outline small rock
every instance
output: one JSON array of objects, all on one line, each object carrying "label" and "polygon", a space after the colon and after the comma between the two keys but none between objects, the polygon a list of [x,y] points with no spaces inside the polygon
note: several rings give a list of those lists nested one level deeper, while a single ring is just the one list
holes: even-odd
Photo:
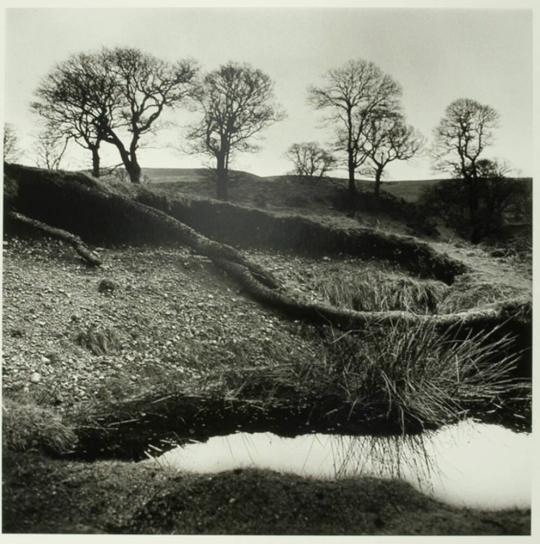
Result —
[{"label": "small rock", "polygon": [[39,383],[41,379],[41,375],[37,372],[35,372],[31,375],[30,379],[31,383]]},{"label": "small rock", "polygon": [[98,292],[103,293],[110,293],[114,291],[117,287],[116,283],[108,279],[104,279],[99,282],[98,287]]}]

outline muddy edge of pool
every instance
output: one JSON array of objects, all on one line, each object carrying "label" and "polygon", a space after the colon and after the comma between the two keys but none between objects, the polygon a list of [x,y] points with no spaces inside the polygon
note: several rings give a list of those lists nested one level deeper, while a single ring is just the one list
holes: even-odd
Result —
[{"label": "muddy edge of pool", "polygon": [[530,535],[530,510],[513,510],[494,512],[454,508],[430,499],[403,482],[372,479],[347,480],[340,482],[320,481],[259,470],[235,470],[213,475],[190,475],[161,470],[148,464],[112,462],[81,463],[51,460],[39,454],[10,454],[4,461],[3,493],[11,499],[3,504],[3,531],[23,533],[204,534],[337,534],[404,535],[413,534],[436,535]]}]

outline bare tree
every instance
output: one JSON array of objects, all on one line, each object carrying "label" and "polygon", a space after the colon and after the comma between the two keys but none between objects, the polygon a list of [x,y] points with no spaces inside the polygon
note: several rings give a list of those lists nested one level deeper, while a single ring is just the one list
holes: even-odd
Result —
[{"label": "bare tree", "polygon": [[469,208],[470,234],[471,241],[477,242],[479,238],[479,231],[477,223],[477,218],[479,203],[479,161],[484,150],[493,142],[493,130],[497,127],[499,116],[495,109],[471,99],[461,98],[451,103],[447,108],[444,116],[435,130],[435,140],[433,151],[436,169],[447,172],[462,179],[467,187]]},{"label": "bare tree", "polygon": [[17,135],[12,125],[8,123],[4,124],[3,141],[3,160],[7,162],[13,162],[17,160],[19,155]]},{"label": "bare tree", "polygon": [[92,152],[93,173],[99,176],[99,149],[102,141],[115,145],[132,182],[140,183],[141,171],[137,155],[141,138],[155,128],[155,123],[165,108],[175,107],[190,95],[197,70],[193,61],[181,61],[171,64],[133,48],[104,49],[100,53],[74,55],[54,69],[41,84],[37,91],[37,100],[32,105],[33,110],[40,114],[56,132],[64,134]]},{"label": "bare tree", "polygon": [[341,68],[328,71],[325,76],[325,85],[318,87],[310,87],[308,97],[310,103],[317,109],[329,111],[327,121],[336,126],[337,136],[336,149],[346,152],[349,181],[349,190],[353,195],[356,191],[355,178],[355,172],[365,161],[367,157],[363,151],[361,144],[364,126],[371,116],[386,111],[392,111],[397,108],[398,100],[401,94],[401,88],[393,79],[373,63],[362,59],[350,61]]},{"label": "bare tree", "polygon": [[141,138],[155,129],[155,123],[166,108],[174,108],[183,103],[192,95],[197,69],[195,62],[191,60],[182,60],[172,64],[133,48],[117,48],[110,50],[104,49],[99,57],[102,68],[114,81],[117,100],[117,106],[113,116],[105,116],[100,126],[104,141],[116,146],[132,183],[141,183],[141,170],[137,155]]},{"label": "bare tree", "polygon": [[60,165],[69,142],[69,137],[57,133],[51,126],[46,126],[37,138],[36,153],[36,166],[50,170],[56,170],[60,168]]},{"label": "bare tree", "polygon": [[267,74],[247,64],[239,64],[230,62],[205,76],[198,93],[198,103],[203,115],[201,121],[193,127],[188,136],[194,142],[193,149],[197,152],[205,153],[216,159],[217,197],[224,200],[228,200],[228,170],[232,154],[236,151],[251,152],[258,150],[258,146],[252,144],[252,139],[264,129],[284,116],[279,106],[274,103],[273,82]]},{"label": "bare tree", "polygon": [[293,162],[294,168],[294,173],[300,176],[312,179],[316,177],[320,179],[336,164],[336,160],[334,156],[315,142],[307,142],[303,143],[296,143],[290,146],[286,154],[287,158]]},{"label": "bare tree", "polygon": [[370,162],[370,169],[373,173],[375,179],[374,188],[375,196],[379,196],[381,182],[385,168],[391,162],[398,160],[408,160],[417,154],[424,144],[423,136],[411,126],[406,125],[403,115],[395,111],[378,116],[372,115],[368,122],[364,124],[362,138],[362,150]]},{"label": "bare tree", "polygon": [[81,53],[72,56],[55,67],[42,81],[36,91],[36,99],[31,105],[31,109],[44,119],[52,131],[65,136],[91,152],[93,176],[100,177],[100,162],[99,149],[105,135],[104,130],[108,126],[117,127],[121,102],[116,83],[111,74],[105,71],[98,55]]}]

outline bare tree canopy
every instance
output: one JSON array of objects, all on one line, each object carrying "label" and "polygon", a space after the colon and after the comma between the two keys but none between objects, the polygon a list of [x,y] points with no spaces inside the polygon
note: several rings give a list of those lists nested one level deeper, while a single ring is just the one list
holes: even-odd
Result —
[{"label": "bare tree canopy", "polygon": [[444,116],[435,130],[435,144],[433,150],[435,165],[437,169],[465,179],[477,176],[477,163],[483,151],[493,142],[493,129],[498,126],[499,115],[493,108],[471,99],[461,98],[451,103],[447,108]]},{"label": "bare tree canopy", "polygon": [[230,62],[205,76],[198,93],[198,101],[202,116],[200,123],[193,127],[188,137],[194,142],[193,147],[195,151],[205,153],[216,159],[217,181],[217,197],[225,201],[228,197],[227,175],[232,152],[237,151],[255,151],[259,148],[253,144],[252,139],[265,128],[284,117],[281,109],[274,101],[273,82],[267,74],[249,65]]},{"label": "bare tree canopy", "polygon": [[435,140],[433,150],[435,168],[449,173],[464,180],[468,190],[469,208],[469,217],[471,232],[470,237],[473,242],[478,241],[479,235],[477,220],[477,215],[479,203],[478,192],[478,180],[480,176],[479,163],[482,153],[493,142],[493,131],[497,127],[499,116],[495,109],[471,99],[461,98],[451,103],[447,108],[444,116],[435,130]]},{"label": "bare tree canopy", "polygon": [[362,59],[350,61],[342,67],[328,71],[325,76],[325,84],[319,87],[310,87],[308,97],[309,101],[316,109],[328,111],[327,121],[336,125],[337,144],[336,149],[346,152],[349,181],[349,190],[354,194],[356,190],[355,181],[355,172],[367,159],[361,145],[364,127],[372,115],[378,115],[382,112],[397,110],[402,87],[373,63]]},{"label": "bare tree canopy", "polygon": [[409,160],[418,153],[424,144],[424,137],[411,126],[406,124],[402,113],[390,112],[378,116],[372,115],[368,121],[363,127],[361,142],[362,151],[370,162],[370,169],[373,173],[375,178],[374,192],[379,195],[382,176],[387,165],[391,162],[398,160]]},{"label": "bare tree canopy", "polygon": [[287,158],[294,164],[294,173],[300,176],[308,178],[322,178],[336,163],[335,157],[328,151],[315,142],[307,142],[303,143],[296,143],[290,146],[286,154]]},{"label": "bare tree canopy", "polygon": [[37,98],[31,108],[47,120],[49,127],[60,135],[72,138],[80,145],[92,151],[94,174],[99,174],[99,148],[102,141],[116,146],[132,182],[138,183],[142,175],[137,155],[142,136],[154,129],[155,123],[165,108],[174,108],[190,96],[197,71],[195,63],[188,59],[174,64],[168,63],[134,48],[105,49],[98,53],[74,55],[54,69],[43,81],[36,92]]},{"label": "bare tree canopy", "polygon": [[7,162],[13,162],[17,160],[19,155],[17,136],[15,131],[12,125],[8,123],[4,124],[3,139],[3,160]]},{"label": "bare tree canopy", "polygon": [[[137,155],[141,137],[154,129],[155,123],[165,108],[174,108],[190,99],[198,68],[193,60],[182,60],[172,64],[133,48],[116,48],[111,50],[104,49],[99,57],[103,68],[113,79],[119,102],[118,113],[112,118],[105,118],[106,123],[103,127],[104,141],[116,146],[132,182],[139,183],[142,174]],[[123,133],[127,133],[127,144],[122,139]]]},{"label": "bare tree canopy", "polygon": [[92,157],[92,174],[98,178],[100,174],[100,160],[99,153],[100,145],[104,138],[104,128],[108,125],[113,125],[120,102],[114,79],[103,68],[98,55],[80,53],[72,56],[64,62],[59,64],[43,79],[35,93],[36,99],[31,105],[32,110],[38,114],[47,122],[49,133],[56,133],[57,137],[63,136],[71,139],[84,148],[90,150]]}]

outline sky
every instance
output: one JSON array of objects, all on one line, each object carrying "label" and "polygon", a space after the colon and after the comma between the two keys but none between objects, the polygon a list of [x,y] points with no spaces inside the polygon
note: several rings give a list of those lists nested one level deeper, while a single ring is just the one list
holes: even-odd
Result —
[{"label": "sky", "polygon": [[[493,106],[501,114],[494,145],[486,152],[486,157],[504,159],[519,175],[532,176],[533,95],[532,90],[532,15],[530,10],[470,9],[262,8],[46,9],[8,9],[6,17],[4,119],[16,129],[23,151],[22,162],[34,165],[33,146],[40,123],[29,107],[38,84],[56,64],[74,53],[97,50],[104,46],[134,46],[170,62],[187,57],[196,59],[204,71],[211,70],[230,60],[249,63],[269,74],[274,81],[276,99],[287,113],[287,117],[264,131],[259,140],[260,152],[235,156],[231,167],[264,176],[284,174],[293,167],[284,155],[292,143],[312,141],[331,146],[334,127],[323,125],[321,113],[313,110],[306,100],[308,86],[322,83],[323,73],[358,58],[373,61],[403,86],[402,101],[407,120],[431,142],[433,131],[449,103],[463,96]],[[178,109],[163,116],[164,127],[156,137],[146,138],[147,147],[139,151],[142,167],[200,167],[212,165],[208,158],[185,153],[185,128],[194,115]],[[440,177],[433,172],[431,158],[426,154],[411,161],[389,165],[387,180]],[[90,167],[90,155],[73,144],[68,150],[63,168]],[[104,143],[103,164],[115,164],[120,161],[114,148]]]}]

